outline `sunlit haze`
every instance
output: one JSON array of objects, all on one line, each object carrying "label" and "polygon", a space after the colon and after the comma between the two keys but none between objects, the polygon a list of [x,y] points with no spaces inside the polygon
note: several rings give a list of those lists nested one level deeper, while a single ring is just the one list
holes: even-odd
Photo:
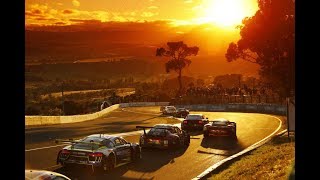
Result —
[{"label": "sunlit haze", "polygon": [[134,22],[157,21],[162,20],[171,22],[175,25],[188,24],[212,23],[222,27],[230,26],[234,27],[235,25],[240,24],[242,19],[247,16],[252,16],[258,8],[256,0],[173,0],[113,0],[57,0],[53,1],[49,0],[26,0],[26,25],[54,25],[59,26],[82,23],[89,20],[95,20],[103,22],[115,21],[118,22]]}]

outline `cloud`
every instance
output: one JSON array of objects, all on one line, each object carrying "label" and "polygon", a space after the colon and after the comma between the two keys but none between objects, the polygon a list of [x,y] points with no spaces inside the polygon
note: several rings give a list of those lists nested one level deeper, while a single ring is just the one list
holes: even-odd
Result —
[{"label": "cloud", "polygon": [[157,15],[158,15],[158,13],[148,12],[143,12],[141,16],[144,17],[151,17]]},{"label": "cloud", "polygon": [[193,0],[185,0],[184,3],[193,3]]},{"label": "cloud", "polygon": [[73,14],[75,12],[73,10],[67,9],[62,11],[64,15],[65,14]]},{"label": "cloud", "polygon": [[158,9],[158,7],[156,6],[152,6],[148,7],[148,9]]},{"label": "cloud", "polygon": [[54,18],[40,17],[36,18],[35,19],[35,20],[42,21],[55,21],[58,19]]},{"label": "cloud", "polygon": [[78,23],[89,24],[99,24],[102,22],[100,20],[92,19],[88,20],[80,19],[70,19],[69,21]]},{"label": "cloud", "polygon": [[64,22],[57,22],[53,24],[57,25],[66,25],[66,23]]},{"label": "cloud", "polygon": [[77,7],[81,6],[80,5],[80,2],[77,0],[72,0],[72,4]]}]

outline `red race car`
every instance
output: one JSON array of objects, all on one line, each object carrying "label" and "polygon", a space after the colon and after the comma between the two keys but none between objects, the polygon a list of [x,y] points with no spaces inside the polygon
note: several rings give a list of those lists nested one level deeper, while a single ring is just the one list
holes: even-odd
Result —
[{"label": "red race car", "polygon": [[228,120],[223,118],[219,118],[209,122],[208,124],[204,125],[203,130],[204,139],[210,136],[228,136],[234,138],[232,139],[237,139],[236,130],[236,124],[235,122],[231,122]]}]

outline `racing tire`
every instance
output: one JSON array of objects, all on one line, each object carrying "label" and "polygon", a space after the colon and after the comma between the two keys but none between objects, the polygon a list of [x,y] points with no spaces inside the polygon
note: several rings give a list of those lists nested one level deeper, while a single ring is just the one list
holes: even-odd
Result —
[{"label": "racing tire", "polygon": [[187,136],[184,142],[185,144],[183,145],[188,146],[190,145],[190,135],[187,135]]},{"label": "racing tire", "polygon": [[107,159],[106,160],[105,164],[106,166],[106,170],[105,171],[109,172],[115,168],[115,159],[114,155],[109,155]]},{"label": "racing tire", "polygon": [[137,160],[141,159],[141,151],[140,147],[136,147],[136,151],[135,152],[132,148],[131,155],[132,162],[136,162]]},{"label": "racing tire", "polygon": [[203,136],[204,138],[208,138],[209,137],[208,133],[204,132]]}]

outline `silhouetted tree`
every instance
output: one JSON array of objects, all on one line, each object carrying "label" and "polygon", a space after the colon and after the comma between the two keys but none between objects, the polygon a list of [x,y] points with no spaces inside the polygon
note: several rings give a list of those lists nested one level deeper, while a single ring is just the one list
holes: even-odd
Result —
[{"label": "silhouetted tree", "polygon": [[195,46],[193,47],[189,47],[181,41],[177,42],[168,42],[167,44],[168,48],[167,50],[161,47],[156,50],[156,56],[164,56],[169,57],[171,58],[167,61],[165,65],[166,71],[167,73],[173,70],[178,73],[179,89],[179,93],[181,93],[182,88],[182,84],[181,79],[182,69],[191,64],[191,60],[187,58],[188,56],[197,55],[199,50],[199,47]]},{"label": "silhouetted tree", "polygon": [[248,18],[248,17],[243,20],[243,25],[239,26],[241,38],[237,43],[230,43],[226,55],[227,61],[231,62],[237,59],[242,59],[260,65],[259,73],[264,80],[280,90],[282,96],[288,96],[293,89],[294,92],[295,80],[295,74],[294,70],[295,66],[294,60],[295,60],[295,15],[295,2],[292,0],[258,0],[259,5],[259,9],[253,17]]}]

